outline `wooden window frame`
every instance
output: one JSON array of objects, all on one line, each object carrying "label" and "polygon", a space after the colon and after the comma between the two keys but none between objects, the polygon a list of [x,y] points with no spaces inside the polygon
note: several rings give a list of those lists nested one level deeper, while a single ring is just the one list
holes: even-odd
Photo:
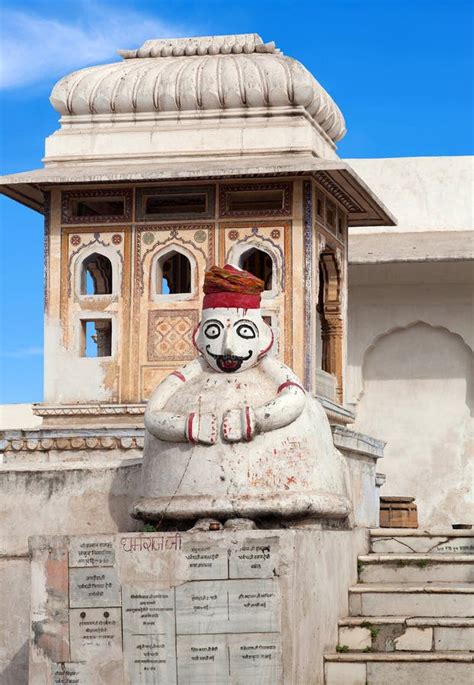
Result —
[{"label": "wooden window frame", "polygon": [[[147,187],[136,188],[136,215],[137,221],[144,222],[171,221],[180,221],[184,219],[201,221],[199,220],[214,218],[215,214],[215,187],[212,185],[200,185],[196,186],[169,186]],[[151,213],[145,212],[145,205],[147,198],[156,195],[180,195],[184,196],[186,195],[198,194],[202,194],[206,196],[206,209],[202,212]]]}]

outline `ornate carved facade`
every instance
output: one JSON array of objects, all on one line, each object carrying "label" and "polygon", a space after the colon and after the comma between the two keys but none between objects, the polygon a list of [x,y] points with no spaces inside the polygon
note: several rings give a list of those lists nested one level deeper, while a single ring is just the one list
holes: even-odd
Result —
[{"label": "ornate carved facade", "polygon": [[[202,184],[193,183],[89,187],[52,189],[48,224],[48,317],[59,320],[59,336],[47,342],[47,357],[54,361],[50,366],[46,402],[91,402],[139,403],[146,401],[155,385],[173,369],[195,356],[192,335],[198,320],[204,272],[213,264],[233,263],[251,269],[265,269],[266,288],[262,303],[263,314],[274,330],[276,354],[303,376],[309,390],[327,396],[327,390],[318,387],[318,365],[336,379],[337,394],[329,399],[343,402],[344,307],[347,211],[340,199],[327,193],[313,178],[290,177],[282,179],[248,180]],[[74,366],[80,366],[86,374],[100,376],[101,391],[95,383],[88,383],[88,390],[58,391],[59,380]],[[317,340],[318,316],[321,320],[322,339]]]}]

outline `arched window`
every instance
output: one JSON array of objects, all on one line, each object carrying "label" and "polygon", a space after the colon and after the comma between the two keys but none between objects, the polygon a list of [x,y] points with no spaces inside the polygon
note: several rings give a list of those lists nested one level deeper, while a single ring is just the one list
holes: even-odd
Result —
[{"label": "arched window", "polygon": [[265,290],[272,290],[273,286],[273,260],[269,254],[257,248],[252,248],[242,254],[240,258],[240,267],[261,279],[265,285]]},{"label": "arched window", "polygon": [[158,261],[157,266],[157,294],[184,294],[191,293],[191,262],[185,255],[180,252],[173,250],[161,256]]},{"label": "arched window", "polygon": [[102,254],[94,253],[85,258],[82,264],[81,281],[81,294],[86,295],[93,295],[112,294],[112,265],[110,260]]}]

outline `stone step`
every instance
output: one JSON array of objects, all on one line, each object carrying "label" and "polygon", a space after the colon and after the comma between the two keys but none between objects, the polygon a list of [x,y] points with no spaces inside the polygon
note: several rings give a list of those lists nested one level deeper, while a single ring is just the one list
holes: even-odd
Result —
[{"label": "stone step", "polygon": [[429,554],[433,553],[440,554],[474,554],[474,530],[459,530],[445,529],[433,531],[425,531],[418,529],[378,529],[370,530],[370,551],[379,554],[409,554],[414,553]]},{"label": "stone step", "polygon": [[467,583],[455,583],[411,584],[359,584],[350,588],[349,593],[349,610],[351,616],[406,616],[459,617],[474,617],[474,585]]},{"label": "stone step", "polygon": [[360,583],[413,583],[436,582],[474,582],[474,555],[456,554],[425,554],[411,553],[409,554],[372,554],[359,557],[358,563],[359,579]]},{"label": "stone step", "polygon": [[425,654],[415,653],[379,654],[342,654],[326,655],[325,660],[325,685],[472,685],[474,678],[474,655],[467,653],[456,653],[448,653]]},{"label": "stone step", "polygon": [[373,617],[349,617],[339,621],[339,646],[350,651],[397,652],[403,651],[444,652],[474,651],[474,618],[452,618],[375,616]]}]

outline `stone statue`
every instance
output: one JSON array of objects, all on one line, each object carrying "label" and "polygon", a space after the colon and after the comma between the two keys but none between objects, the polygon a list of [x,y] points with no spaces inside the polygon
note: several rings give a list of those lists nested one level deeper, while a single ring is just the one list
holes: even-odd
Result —
[{"label": "stone statue", "polygon": [[319,402],[306,392],[292,370],[269,354],[273,344],[273,333],[261,316],[260,303],[263,281],[229,264],[222,268],[214,266],[205,276],[202,318],[194,334],[194,343],[200,354],[198,358],[172,373],[158,385],[149,400],[145,415],[146,431],[142,477],[142,495],[132,508],[132,515],[143,520],[214,518],[221,519],[277,516],[290,518],[313,516],[344,519],[349,512],[343,459],[334,447],[327,417]]}]

